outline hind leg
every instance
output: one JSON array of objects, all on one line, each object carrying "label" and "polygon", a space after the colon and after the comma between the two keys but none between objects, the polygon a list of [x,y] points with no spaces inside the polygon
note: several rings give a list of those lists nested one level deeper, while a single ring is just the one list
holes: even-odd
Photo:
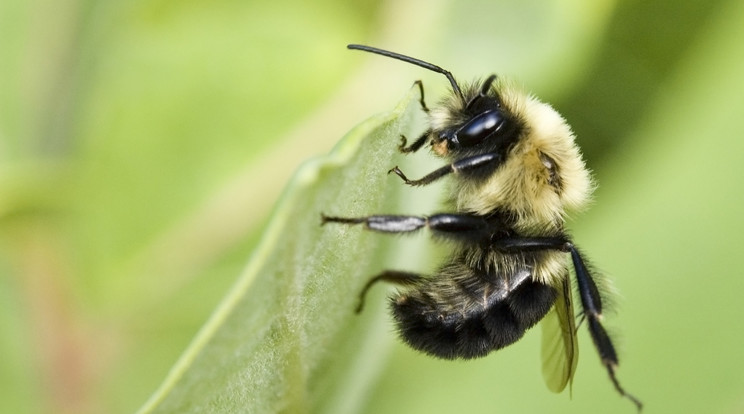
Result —
[{"label": "hind leg", "polygon": [[416,273],[393,270],[386,270],[370,279],[360,292],[358,305],[356,309],[356,313],[360,313],[363,308],[366,295],[370,288],[375,284],[382,281],[404,286],[409,286],[414,285],[424,278],[422,275]]}]

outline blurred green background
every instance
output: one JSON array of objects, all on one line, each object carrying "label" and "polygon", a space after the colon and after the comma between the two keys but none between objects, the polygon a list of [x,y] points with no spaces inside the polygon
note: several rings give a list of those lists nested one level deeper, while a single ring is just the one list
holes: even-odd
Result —
[{"label": "blurred green background", "polygon": [[[611,275],[622,296],[608,323],[616,330],[621,352],[620,380],[646,404],[648,412],[744,412],[744,336],[740,329],[744,280],[738,260],[744,232],[744,3],[737,0],[693,1],[441,1],[339,2],[137,1],[126,2],[7,0],[0,3],[0,310],[0,408],[1,412],[120,413],[136,411],[154,390],[241,271],[284,184],[302,159],[327,152],[347,130],[372,114],[392,108],[416,78],[424,81],[430,102],[449,87],[443,77],[398,62],[344,50],[348,42],[368,43],[441,64],[463,80],[496,72],[514,79],[555,107],[570,121],[599,184],[593,207],[570,223],[577,240],[594,262]],[[367,412],[632,412],[633,406],[615,395],[583,329],[580,335],[582,352],[572,397],[548,393],[539,374],[539,333],[536,329],[516,345],[481,360],[464,363],[441,362],[419,355],[397,343],[375,387],[367,392]]]}]

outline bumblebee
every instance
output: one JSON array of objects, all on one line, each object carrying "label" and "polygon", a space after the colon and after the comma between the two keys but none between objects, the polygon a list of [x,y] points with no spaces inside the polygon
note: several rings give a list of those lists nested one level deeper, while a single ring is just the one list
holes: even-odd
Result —
[{"label": "bumblebee", "polygon": [[622,388],[616,377],[618,357],[610,337],[602,324],[603,300],[594,278],[592,269],[565,229],[566,212],[578,210],[585,206],[593,189],[591,176],[583,161],[570,127],[553,108],[494,75],[461,87],[450,72],[436,65],[404,55],[363,45],[348,45],[349,49],[361,50],[400,60],[445,75],[453,89],[440,104],[430,109],[425,105],[422,82],[416,82],[421,92],[420,104],[429,117],[429,129],[409,145],[404,136],[398,150],[412,154],[428,144],[434,154],[446,160],[447,164],[418,179],[409,179],[397,166],[389,170],[411,186],[425,186],[447,177],[451,178],[450,212],[426,216],[374,215],[363,217],[341,217],[321,215],[323,224],[362,225],[369,230],[385,233],[409,233],[427,229],[436,237],[453,242],[451,254],[432,276],[397,270],[387,270],[372,278],[361,292],[359,311],[368,288],[378,282],[388,282],[402,286],[403,290],[391,297],[390,308],[401,338],[413,348],[435,357],[446,359],[469,359],[481,357],[518,341],[526,331],[542,320],[543,373],[550,390],[559,392],[572,382],[578,360],[577,321],[573,308],[569,262],[573,267],[583,318],[602,362],[617,392],[641,409],[641,402]]}]

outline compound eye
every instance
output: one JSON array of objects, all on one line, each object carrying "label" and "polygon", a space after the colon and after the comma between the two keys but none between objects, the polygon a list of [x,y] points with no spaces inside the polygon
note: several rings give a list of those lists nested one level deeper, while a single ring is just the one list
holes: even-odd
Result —
[{"label": "compound eye", "polygon": [[505,122],[505,119],[500,111],[496,110],[489,110],[478,115],[458,129],[454,138],[462,147],[467,147],[475,145],[481,142],[501,128]]}]

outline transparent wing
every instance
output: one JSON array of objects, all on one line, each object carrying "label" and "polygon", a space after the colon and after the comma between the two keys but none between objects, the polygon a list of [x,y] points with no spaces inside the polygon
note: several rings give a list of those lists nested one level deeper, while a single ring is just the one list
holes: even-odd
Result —
[{"label": "transparent wing", "polygon": [[578,346],[574,313],[572,302],[570,277],[566,276],[558,289],[559,293],[554,306],[545,317],[542,322],[542,348],[541,346],[543,376],[548,388],[552,391],[557,393],[563,391],[567,385],[572,383],[578,360]]}]

